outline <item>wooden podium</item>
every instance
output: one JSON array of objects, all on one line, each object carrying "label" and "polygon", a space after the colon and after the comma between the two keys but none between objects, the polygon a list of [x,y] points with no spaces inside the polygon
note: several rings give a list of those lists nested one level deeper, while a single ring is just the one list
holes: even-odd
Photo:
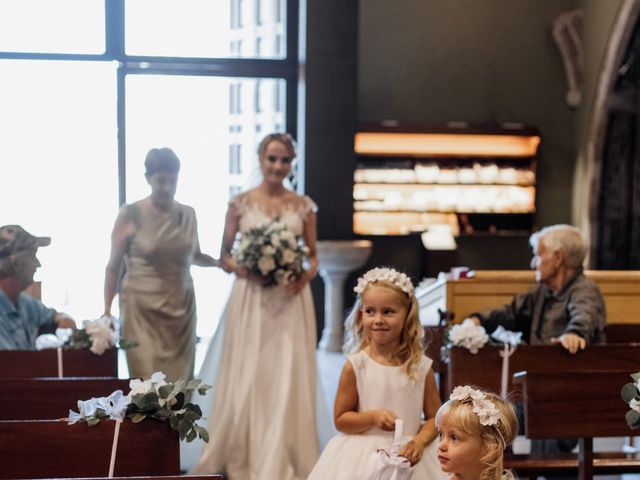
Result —
[{"label": "wooden podium", "polygon": [[[432,284],[416,291],[419,305],[421,322],[425,325],[437,325],[439,318],[438,309],[450,311],[455,314],[454,322],[460,322],[471,313],[500,306],[510,302],[514,295],[525,292],[535,284],[534,271],[525,270],[487,270],[483,271],[475,271],[473,278],[439,280]],[[620,271],[586,270],[585,275],[597,283],[605,300],[608,324],[640,324],[640,271]]]}]

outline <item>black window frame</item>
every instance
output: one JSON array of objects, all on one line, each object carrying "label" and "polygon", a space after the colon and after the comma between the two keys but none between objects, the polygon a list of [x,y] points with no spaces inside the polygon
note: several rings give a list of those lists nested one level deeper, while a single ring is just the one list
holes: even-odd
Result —
[{"label": "black window frame", "polygon": [[126,203],[126,124],[125,119],[126,79],[127,75],[165,75],[282,79],[286,86],[286,130],[296,137],[298,120],[299,44],[300,31],[299,26],[300,6],[297,0],[285,0],[287,5],[286,24],[286,56],[282,59],[180,57],[127,55],[125,51],[125,0],[104,0],[105,16],[105,52],[101,54],[48,53],[32,52],[14,52],[0,51],[0,59],[79,61],[118,61],[117,76],[117,105],[118,195],[119,205]]}]

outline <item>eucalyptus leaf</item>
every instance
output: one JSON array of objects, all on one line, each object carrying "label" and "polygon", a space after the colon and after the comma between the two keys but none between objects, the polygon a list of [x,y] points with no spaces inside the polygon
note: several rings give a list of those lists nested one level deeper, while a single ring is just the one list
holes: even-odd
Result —
[{"label": "eucalyptus leaf", "polygon": [[194,428],[197,432],[200,437],[203,441],[208,442],[209,440],[209,433],[207,429],[199,425],[195,424],[194,423]]},{"label": "eucalyptus leaf", "polygon": [[89,426],[91,427],[96,425],[101,422],[99,418],[91,417],[87,420],[88,427]]},{"label": "eucalyptus leaf", "polygon": [[199,419],[202,415],[202,411],[200,406],[196,404],[191,403],[187,403],[185,406],[185,408],[197,414]]},{"label": "eucalyptus leaf", "polygon": [[177,429],[179,433],[182,440],[186,438],[187,433],[193,428],[193,422],[190,420],[183,418],[179,421],[178,427]]},{"label": "eucalyptus leaf", "polygon": [[169,419],[169,423],[172,429],[177,430],[178,430],[178,427],[180,419],[179,418],[175,416],[171,416]]},{"label": "eucalyptus leaf", "polygon": [[638,391],[636,387],[636,384],[632,383],[627,383],[622,387],[621,394],[623,400],[627,403],[636,398]]},{"label": "eucalyptus leaf", "polygon": [[634,410],[630,410],[625,414],[625,418],[629,427],[632,429],[637,429],[640,425],[640,413]]},{"label": "eucalyptus leaf", "polygon": [[134,423],[138,423],[145,419],[146,417],[147,416],[141,413],[133,413],[133,414],[129,416],[130,420]]},{"label": "eucalyptus leaf", "polygon": [[180,392],[175,395],[175,400],[176,400],[175,404],[171,405],[171,410],[178,410],[182,409],[185,403],[185,394],[182,392]]},{"label": "eucalyptus leaf", "polygon": [[162,386],[158,389],[159,396],[163,399],[167,399],[172,392],[174,391],[174,385],[172,384],[169,384]]},{"label": "eucalyptus leaf", "polygon": [[152,412],[156,410],[160,407],[158,399],[158,396],[156,392],[149,392],[143,396],[138,404],[137,404],[141,411],[148,412]]},{"label": "eucalyptus leaf", "polygon": [[197,436],[197,432],[193,429],[192,429],[187,433],[186,437],[186,441],[189,442],[193,441]]}]

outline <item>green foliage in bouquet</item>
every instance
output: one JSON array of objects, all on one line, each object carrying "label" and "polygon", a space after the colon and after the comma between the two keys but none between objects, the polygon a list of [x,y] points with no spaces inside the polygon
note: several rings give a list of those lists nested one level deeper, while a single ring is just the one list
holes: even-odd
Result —
[{"label": "green foliage in bouquet", "polygon": [[628,383],[623,386],[621,392],[622,399],[630,405],[630,409],[625,415],[626,422],[631,429],[635,429],[640,427],[640,392],[638,388],[640,383],[640,372],[630,374],[635,383]]},{"label": "green foliage in bouquet", "polygon": [[[90,349],[93,344],[93,338],[83,329],[76,329],[69,337],[62,347],[66,349]],[[138,342],[120,337],[117,343],[117,347],[124,350],[136,347],[140,344]]]},{"label": "green foliage in bouquet", "polygon": [[201,383],[201,379],[185,380],[179,380],[174,383],[164,381],[165,375],[160,372],[155,372],[150,379],[143,381],[136,379],[130,381],[131,392],[126,396],[119,390],[112,393],[109,397],[95,398],[85,401],[78,401],[79,413],[69,411],[69,425],[78,421],[85,421],[91,426],[96,425],[102,419],[108,418],[118,420],[128,418],[134,423],[138,423],[148,417],[168,422],[171,427],[179,433],[180,439],[189,442],[198,437],[208,443],[209,437],[208,430],[195,422],[202,418],[202,412],[199,406],[188,401],[195,390],[202,396],[211,387]]},{"label": "green foliage in bouquet", "polygon": [[290,231],[285,223],[276,219],[275,221],[261,226],[252,228],[242,234],[234,253],[239,265],[244,267],[254,274],[264,278],[264,286],[268,287],[287,283],[299,277],[304,271],[304,263],[309,254],[309,248],[304,245],[301,237],[297,237]]}]

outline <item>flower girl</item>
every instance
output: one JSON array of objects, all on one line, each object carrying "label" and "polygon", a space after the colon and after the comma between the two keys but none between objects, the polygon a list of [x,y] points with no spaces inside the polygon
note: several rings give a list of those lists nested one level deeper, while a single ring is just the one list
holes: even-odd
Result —
[{"label": "flower girl", "polygon": [[334,408],[334,423],[341,433],[331,439],[309,477],[310,480],[350,480],[368,478],[366,472],[378,449],[387,449],[392,442],[396,418],[402,420],[407,437],[403,437],[399,455],[410,461],[415,480],[436,480],[448,477],[440,471],[436,455],[436,438],[435,414],[440,404],[430,360],[424,355],[421,341],[423,330],[418,317],[418,306],[411,280],[404,274],[390,268],[374,268],[359,279],[354,291],[358,293],[358,298],[347,320],[348,337],[345,348],[348,358],[340,377]]},{"label": "flower girl", "polygon": [[512,403],[504,400],[492,393],[480,391],[468,386],[458,386],[453,391],[448,401],[441,406],[436,415],[436,422],[439,432],[438,459],[443,471],[452,474],[451,480],[511,480],[515,478],[511,471],[504,471],[503,466],[504,449],[514,440],[518,432],[518,420]]}]

